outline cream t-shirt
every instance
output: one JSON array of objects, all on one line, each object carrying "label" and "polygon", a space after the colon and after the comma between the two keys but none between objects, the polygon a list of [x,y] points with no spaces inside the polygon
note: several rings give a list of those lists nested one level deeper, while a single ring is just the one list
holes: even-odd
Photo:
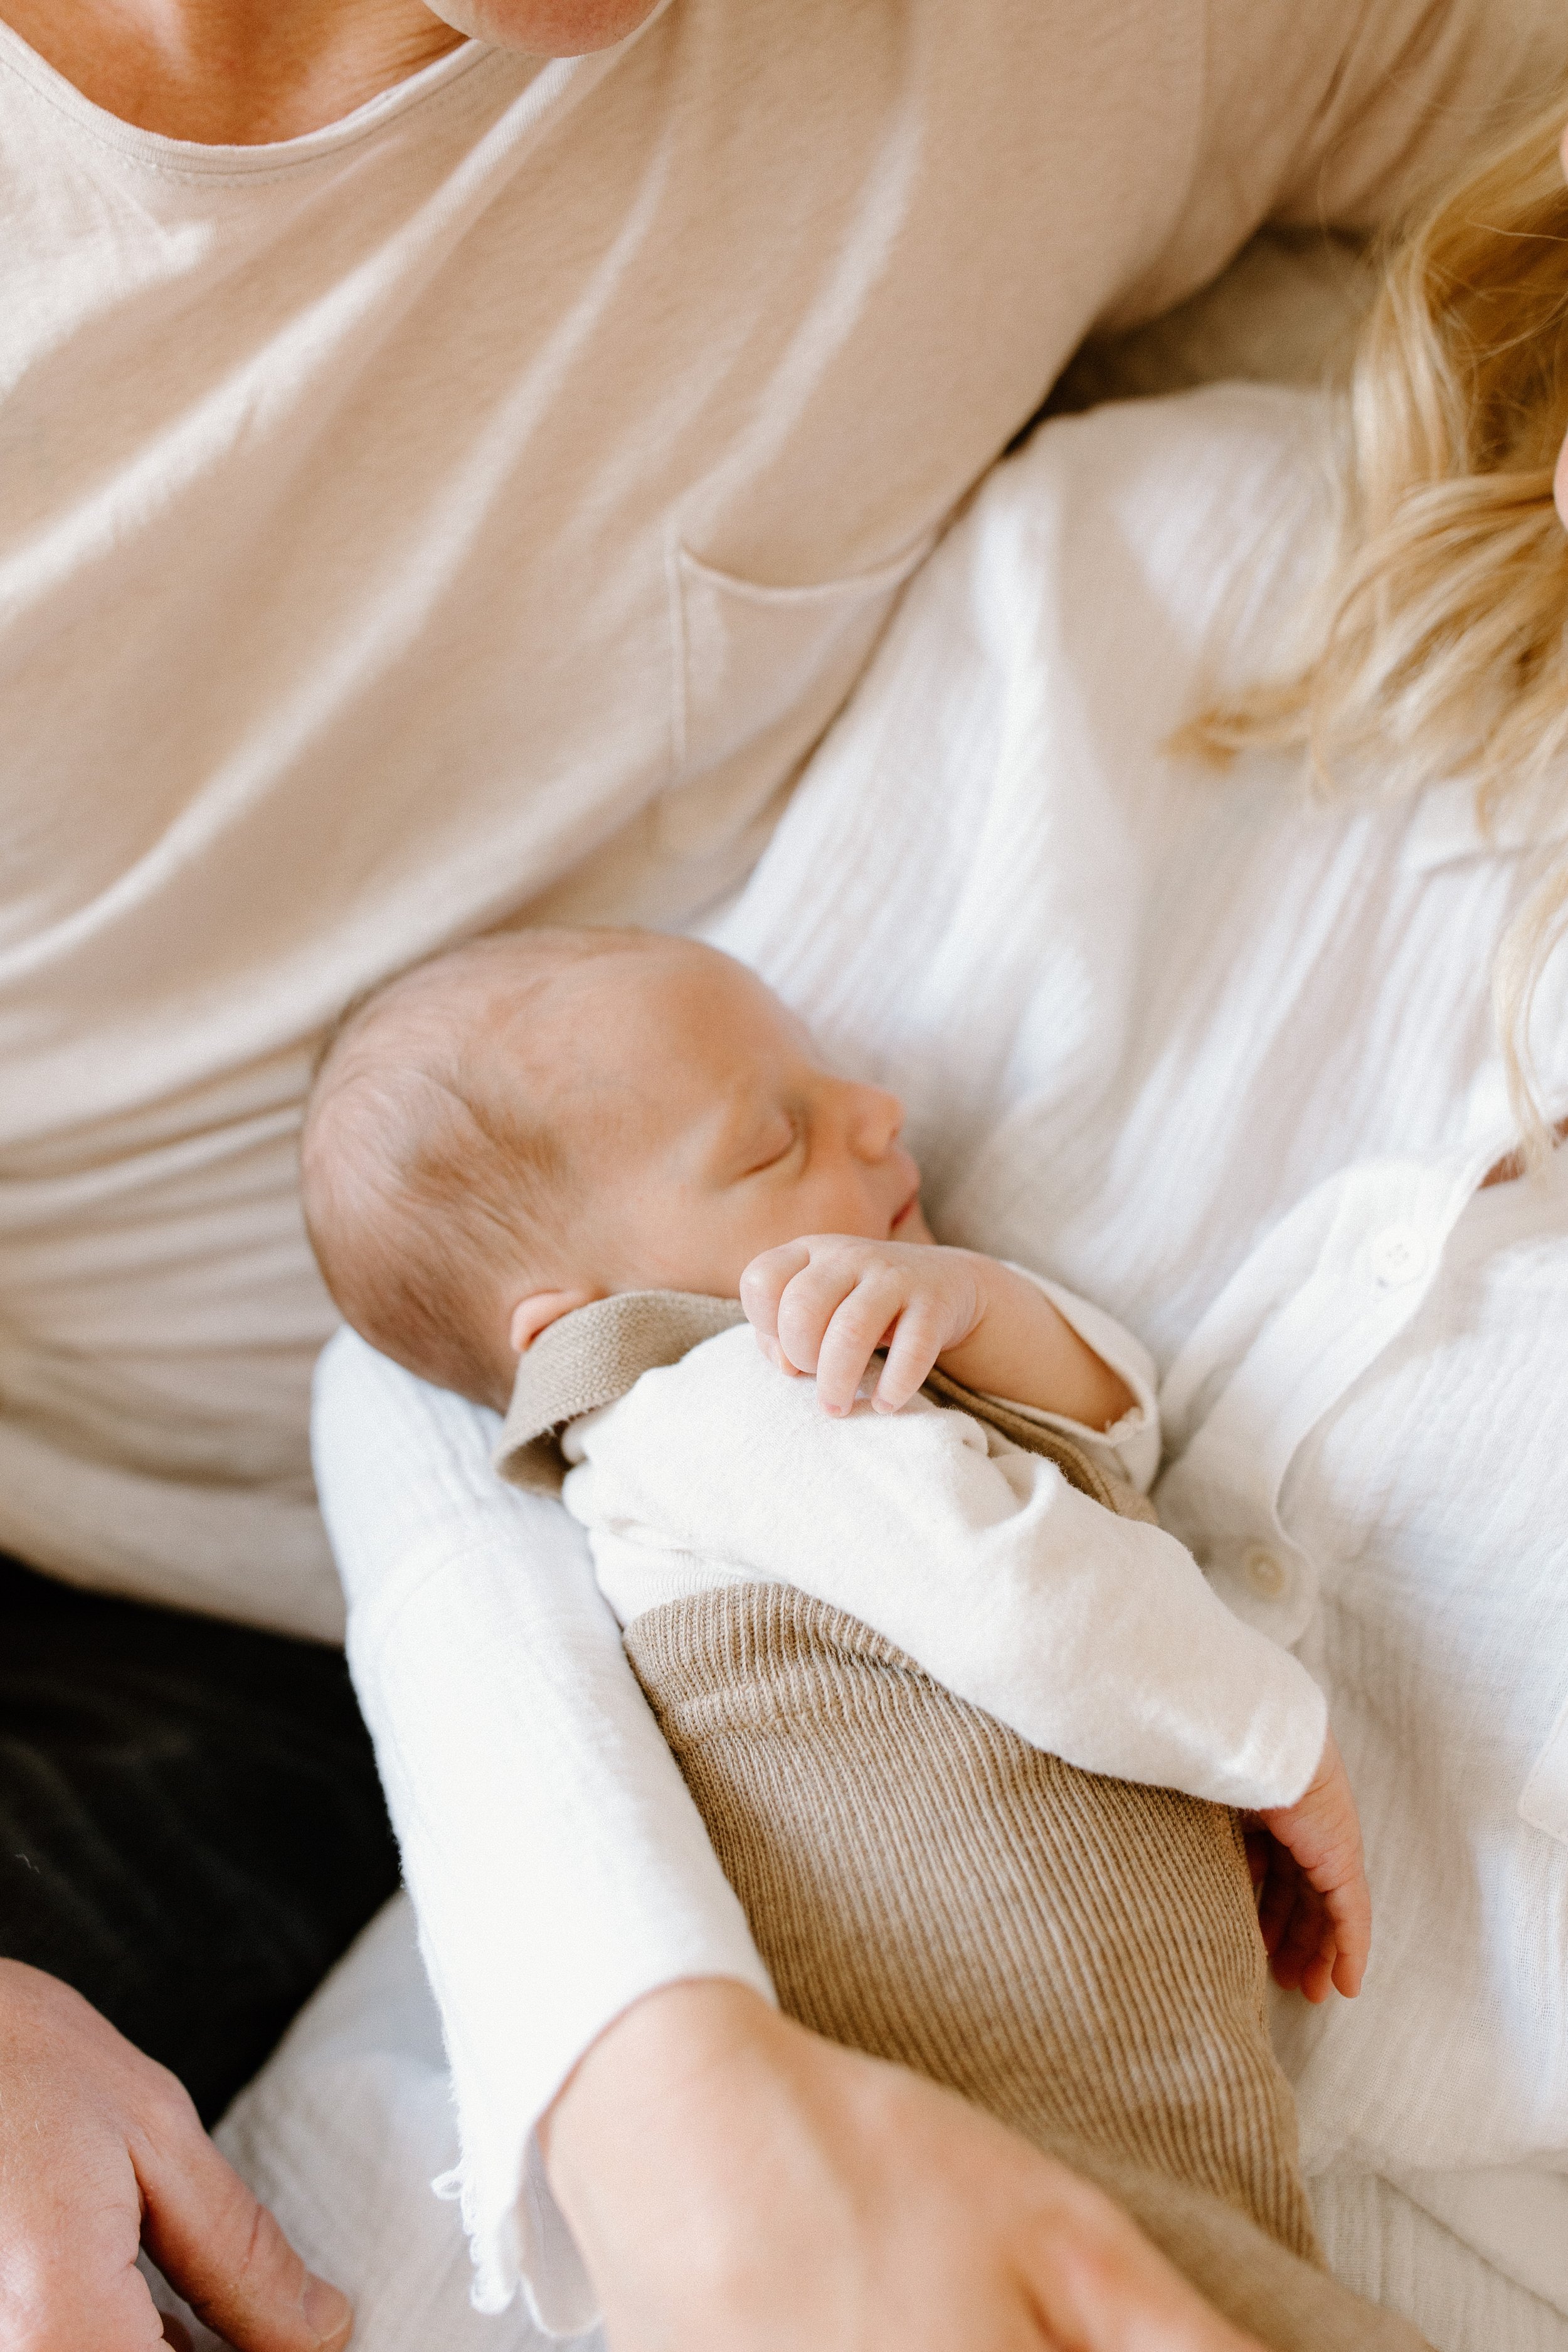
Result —
[{"label": "cream t-shirt", "polygon": [[484,926],[547,912],[684,920],[748,867],[797,767],[852,686],[906,578],[1089,328],[1147,315],[1211,274],[1264,215],[1368,220],[1566,47],[1548,1],[1300,0],[674,0],[618,51],[544,67],[469,44],[330,129],[272,147],[204,149],[132,129],[97,110],[0,26],[0,731],[5,794],[0,937],[0,1545],[69,1578],[330,1635],[342,1617],[305,1452],[309,1368],[334,1318],[310,1264],[296,1204],[295,1138],[314,1041],[348,998],[410,960]]}]

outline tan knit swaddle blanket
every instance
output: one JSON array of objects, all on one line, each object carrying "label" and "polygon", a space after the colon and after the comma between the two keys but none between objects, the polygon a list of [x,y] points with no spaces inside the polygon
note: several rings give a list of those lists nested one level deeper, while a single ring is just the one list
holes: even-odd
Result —
[{"label": "tan knit swaddle blanket", "polygon": [[[1264,2009],[1266,1964],[1237,1815],[1185,1795],[1089,1774],[1041,1751],[948,1691],[865,1624],[787,1586],[763,1582],[702,1593],[648,1612],[626,1627],[626,1650],[741,1901],[785,2012],[826,2036],[945,2084],[1105,2187],[1220,2313],[1283,2352],[1417,2352],[1424,2338],[1340,2285],[1322,2270],[1296,2158],[1295,2103],[1268,2042]],[[521,1381],[497,1463],[521,1484],[548,1482],[541,1438],[553,1423],[626,1391],[637,1376],[738,1318],[727,1303],[642,1293],[563,1318],[556,1348]],[[1063,1438],[937,1377],[930,1390],[1056,1460],[1067,1476],[1108,1507],[1146,1514],[1150,1507]]]}]

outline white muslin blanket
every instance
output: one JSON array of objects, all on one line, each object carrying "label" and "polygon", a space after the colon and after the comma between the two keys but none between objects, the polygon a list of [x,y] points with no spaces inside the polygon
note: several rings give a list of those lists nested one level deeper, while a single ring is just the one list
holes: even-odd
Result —
[{"label": "white muslin blanket", "polygon": [[[1447,2352],[1568,2347],[1568,1175],[1477,1189],[1511,1138],[1485,989],[1491,946],[1527,880],[1531,839],[1484,840],[1461,782],[1411,802],[1310,803],[1297,761],[1254,759],[1220,779],[1173,755],[1167,739],[1205,695],[1278,663],[1327,541],[1316,404],[1280,391],[1223,389],[1055,423],[998,472],[910,589],[855,700],[816,757],[752,881],[711,932],[756,964],[846,1065],[903,1093],[938,1234],[1039,1266],[1115,1313],[1153,1349],[1173,1454],[1156,1499],[1230,1605],[1299,1655],[1323,1685],[1363,1808],[1377,1926],[1361,2001],[1279,2015],[1330,2245],[1353,2283],[1407,2309]],[[319,1482],[351,1598],[351,1654],[387,1776],[457,2079],[466,2209],[492,2294],[522,2266],[557,2326],[587,2326],[593,2305],[526,2147],[532,2123],[586,2036],[642,1987],[697,1969],[760,1978],[664,1757],[651,1749],[565,1534],[486,1483],[487,1417],[430,1393],[343,1338],[320,1376]],[[356,2025],[335,2045],[300,2032],[229,2121],[230,2141],[350,2284],[387,2254],[381,2218],[452,2150],[429,2049],[411,2069]],[[310,2152],[311,2072],[347,2063],[384,2123],[356,2159],[340,2130]],[[1549,1109],[1568,1109],[1568,1027],[1561,969],[1542,990],[1540,1045]],[[430,2305],[411,2330],[376,2286],[371,2352],[430,2343]],[[489,2341],[531,2340],[515,2306]],[[354,2114],[341,2072],[326,2108]]]}]

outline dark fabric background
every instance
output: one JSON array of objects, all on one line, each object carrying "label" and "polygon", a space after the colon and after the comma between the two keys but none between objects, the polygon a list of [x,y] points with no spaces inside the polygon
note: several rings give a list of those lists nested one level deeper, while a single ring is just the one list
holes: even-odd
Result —
[{"label": "dark fabric background", "polygon": [[340,1653],[233,1624],[78,1591],[0,1557],[0,1954],[29,1962],[70,1982],[140,2047],[178,2073],[209,2122],[248,2079],[328,1968],[396,1885],[399,1867],[369,1744]]}]

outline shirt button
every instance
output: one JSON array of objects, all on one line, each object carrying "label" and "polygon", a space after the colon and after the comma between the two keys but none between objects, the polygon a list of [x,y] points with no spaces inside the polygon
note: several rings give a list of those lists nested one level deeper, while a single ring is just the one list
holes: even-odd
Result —
[{"label": "shirt button", "polygon": [[1261,1599],[1279,1600],[1289,1582],[1289,1569],[1276,1553],[1260,1545],[1249,1550],[1243,1559],[1243,1572],[1249,1586]]},{"label": "shirt button", "polygon": [[1406,1286],[1425,1274],[1430,1262],[1429,1246],[1418,1229],[1405,1224],[1391,1224],[1373,1241],[1369,1258],[1373,1276],[1380,1286],[1390,1289]]}]

